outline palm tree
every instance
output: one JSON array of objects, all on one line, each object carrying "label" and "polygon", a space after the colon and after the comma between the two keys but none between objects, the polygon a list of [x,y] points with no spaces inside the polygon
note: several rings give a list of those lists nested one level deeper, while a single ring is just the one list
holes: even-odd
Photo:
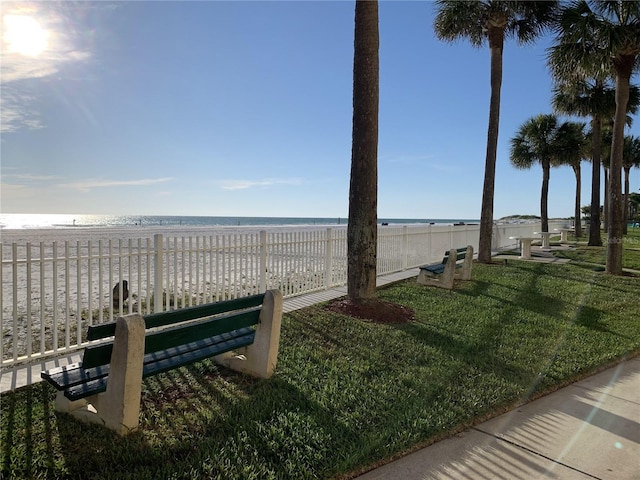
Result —
[{"label": "palm tree", "polygon": [[575,236],[578,238],[582,236],[581,209],[580,203],[581,199],[581,162],[588,156],[587,139],[585,132],[585,124],[577,122],[565,122],[560,127],[558,133],[558,144],[559,150],[557,159],[560,164],[570,165],[574,173],[576,181],[576,185],[574,207],[575,229]]},{"label": "palm tree", "polygon": [[[577,163],[578,167],[581,159],[584,140],[581,125],[569,122],[560,123],[555,115],[548,114],[535,116],[523,123],[511,141],[510,161],[516,168],[529,169],[535,163],[541,163],[543,174],[541,197],[541,213],[542,231],[548,232],[548,196],[550,173],[551,167],[565,163]],[[578,199],[577,206],[577,223],[580,218]]]},{"label": "palm tree", "polygon": [[609,224],[608,223],[607,218],[609,211],[609,181],[610,177],[609,173],[610,169],[611,149],[613,138],[613,118],[611,120],[604,122],[601,134],[601,158],[604,176],[603,182],[604,188],[603,223],[603,228],[605,233],[608,233]]},{"label": "palm tree", "polygon": [[502,78],[503,48],[505,38],[515,37],[520,44],[532,42],[545,28],[550,26],[557,8],[558,1],[511,1],[481,0],[475,1],[437,0],[437,13],[434,23],[435,33],[440,40],[452,41],[462,38],[468,39],[474,47],[481,47],[488,42],[491,58],[491,70],[490,77],[491,93],[483,191],[478,259],[482,263],[490,263],[493,223],[493,209],[495,182],[495,175],[499,122],[500,98]]},{"label": "palm tree", "polygon": [[[591,150],[592,170],[590,224],[588,246],[602,246],[602,240],[600,230],[601,217],[600,215],[601,195],[600,191],[602,159],[602,131],[603,119],[613,116],[615,112],[615,90],[609,86],[605,80],[597,79],[558,79],[553,91],[552,104],[555,111],[562,113],[575,115],[583,117],[591,117],[591,134],[592,146]],[[553,62],[553,49],[548,61]]]},{"label": "palm tree", "polygon": [[563,8],[558,22],[556,44],[552,49],[552,60],[551,65],[558,77],[565,78],[574,75],[584,78],[593,77],[606,71],[615,72],[616,94],[616,107],[611,150],[610,179],[608,188],[609,204],[607,215],[609,238],[607,245],[606,272],[617,275],[622,274],[622,263],[623,205],[621,191],[621,177],[624,134],[631,75],[639,68],[640,40],[640,1],[596,1],[578,0]]},{"label": "palm tree", "polygon": [[630,216],[631,205],[630,202],[630,185],[629,181],[630,171],[632,167],[640,168],[640,137],[629,136],[625,136],[623,156],[624,182],[624,233],[627,234],[627,227]]},{"label": "palm tree", "polygon": [[348,299],[354,303],[362,303],[376,298],[377,215],[377,157],[378,135],[379,83],[379,46],[378,1],[357,0],[355,7],[355,21],[352,148],[349,200],[349,218],[347,230],[348,260]]}]

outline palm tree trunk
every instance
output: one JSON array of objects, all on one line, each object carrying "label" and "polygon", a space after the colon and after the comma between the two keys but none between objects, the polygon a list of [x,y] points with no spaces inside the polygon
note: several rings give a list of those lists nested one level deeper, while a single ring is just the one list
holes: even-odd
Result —
[{"label": "palm tree trunk", "polygon": [[592,180],[591,199],[590,220],[589,237],[588,246],[602,246],[602,240],[600,232],[600,182],[601,160],[601,128],[602,124],[599,116],[594,116],[592,120]]},{"label": "palm tree trunk", "polygon": [[604,233],[608,233],[609,225],[608,226],[609,204],[609,169],[605,166],[603,170],[604,176],[604,197],[603,214],[604,218],[602,220]]},{"label": "palm tree trunk", "polygon": [[491,93],[485,167],[480,225],[478,259],[479,263],[491,263],[491,251],[492,243],[495,176],[500,110],[500,97],[501,91],[504,33],[504,29],[499,27],[489,27],[488,35],[491,59],[490,75]]},{"label": "palm tree trunk", "polygon": [[623,234],[626,235],[628,234],[628,227],[630,208],[629,197],[630,187],[629,179],[631,166],[624,166],[624,189],[623,212]]},{"label": "palm tree trunk", "polygon": [[349,218],[347,230],[348,260],[348,298],[355,303],[361,303],[376,297],[377,229],[377,183],[378,179],[377,166],[379,93],[379,47],[378,2],[369,0],[356,0],[355,12],[354,69],[353,92],[353,112],[352,153],[349,200]]},{"label": "palm tree trunk", "polygon": [[576,238],[580,238],[582,235],[581,210],[581,171],[580,164],[572,166],[575,175],[576,181],[575,204],[574,208],[575,228],[575,234]]},{"label": "palm tree trunk", "polygon": [[628,59],[623,56],[623,60],[616,64],[616,112],[614,122],[610,164],[609,193],[609,206],[607,220],[609,227],[605,272],[614,275],[622,275],[622,249],[623,233],[622,229],[623,217],[622,211],[623,205],[621,182],[621,176],[625,126],[630,86],[629,81],[635,61],[635,55]]},{"label": "palm tree trunk", "polygon": [[541,205],[540,203],[541,211],[541,228],[543,232],[548,232],[548,194],[549,188],[550,170],[550,166],[549,161],[543,161],[542,162],[543,176],[541,194]]}]

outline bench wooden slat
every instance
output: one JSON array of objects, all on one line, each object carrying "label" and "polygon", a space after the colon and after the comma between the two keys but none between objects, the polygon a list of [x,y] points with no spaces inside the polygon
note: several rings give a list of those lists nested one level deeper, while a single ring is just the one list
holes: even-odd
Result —
[{"label": "bench wooden slat", "polygon": [[443,273],[445,266],[444,264],[431,264],[433,265],[429,265],[421,267],[420,268],[428,271],[435,274],[439,274]]},{"label": "bench wooden slat", "polygon": [[[55,368],[45,372],[42,372],[41,377],[46,380],[58,390],[63,390],[66,388],[107,376],[109,372],[109,366],[108,364],[88,369],[83,368],[83,364],[79,362],[68,366]],[[192,351],[198,349],[221,343],[241,337],[255,335],[254,328],[246,327],[210,338],[175,347],[159,352],[155,352],[145,355],[144,360],[145,365],[167,358]]]},{"label": "bench wooden slat", "polygon": [[[216,315],[230,311],[239,310],[260,306],[264,299],[264,294],[258,294],[256,295],[204,305],[179,309],[167,312],[162,312],[146,315],[144,316],[145,324],[147,329],[159,327],[210,316]],[[104,324],[88,326],[87,340],[91,341],[111,337],[115,335],[115,328],[116,322],[109,322]]]},{"label": "bench wooden slat", "polygon": [[169,329],[147,335],[145,339],[145,353],[149,353],[174,347],[186,344],[211,337],[217,336],[243,328],[252,326],[258,324],[261,309],[260,308],[239,313],[223,317],[219,317],[206,321],[175,329]]},{"label": "bench wooden slat", "polygon": [[[194,363],[198,361],[252,344],[255,337],[255,330],[251,328],[244,328],[239,330],[205,340],[201,340],[162,351],[158,351],[145,355],[145,363],[143,369],[143,378],[158,374],[176,368]],[[108,377],[104,376],[87,382],[66,388],[64,395],[70,400],[77,400],[106,391]]]},{"label": "bench wooden slat", "polygon": [[41,372],[41,378],[45,380],[58,390],[63,390],[68,387],[94,379],[103,377],[109,374],[109,365],[103,365],[90,369],[84,369],[81,362],[79,362],[62,367],[59,367]]},{"label": "bench wooden slat", "polygon": [[[466,258],[466,249],[463,251],[458,251],[456,257],[456,261],[463,260]],[[449,257],[449,256],[448,252],[443,258],[442,263],[446,263]]]},{"label": "bench wooden slat", "polygon": [[[203,322],[199,322],[189,326],[178,327],[174,329],[170,328],[159,332],[148,334],[145,338],[145,354],[169,348],[214,336],[241,328],[255,325],[259,322],[260,307],[240,313],[213,318]],[[105,344],[86,347],[83,356],[83,365],[86,369],[110,363],[113,346],[113,341]]]},{"label": "bench wooden slat", "polygon": [[[82,363],[78,362],[70,365],[49,370],[41,373],[41,377],[53,386],[58,390],[62,390],[83,383],[89,382],[107,376],[109,372],[109,364],[102,365],[94,368],[84,369]],[[150,353],[145,355],[144,360],[145,365],[150,364],[165,359],[188,353],[194,350],[201,349],[214,345],[234,340],[238,338],[253,338],[255,331],[252,327],[245,327],[209,338],[177,346],[160,351]]]}]

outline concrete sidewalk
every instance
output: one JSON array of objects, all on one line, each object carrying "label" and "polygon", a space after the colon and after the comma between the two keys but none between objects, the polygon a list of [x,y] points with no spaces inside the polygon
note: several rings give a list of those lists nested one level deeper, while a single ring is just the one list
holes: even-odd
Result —
[{"label": "concrete sidewalk", "polygon": [[594,479],[609,480],[640,480],[640,356],[595,375],[470,429],[454,437],[437,443],[358,477],[357,480],[380,480],[384,479],[423,480],[445,479],[452,480],[506,479],[515,480],[547,479],[578,480]]}]

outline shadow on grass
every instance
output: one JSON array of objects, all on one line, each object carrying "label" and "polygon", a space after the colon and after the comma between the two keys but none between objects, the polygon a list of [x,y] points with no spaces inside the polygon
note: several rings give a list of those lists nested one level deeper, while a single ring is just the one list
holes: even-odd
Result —
[{"label": "shadow on grass", "polygon": [[285,472],[284,478],[316,478],[335,468],[336,460],[331,439],[348,439],[347,444],[359,445],[359,432],[334,418],[334,414],[283,378],[276,376],[268,380],[257,380],[203,363],[145,379],[139,430],[123,437],[98,425],[81,423],[71,416],[53,411],[55,390],[44,383],[25,388],[3,399],[2,479],[56,478],[181,478],[185,475],[195,478],[275,478]]},{"label": "shadow on grass", "polygon": [[[422,343],[433,347],[485,373],[499,376],[505,380],[515,380],[523,390],[533,393],[539,380],[539,373],[549,361],[545,356],[553,358],[552,347],[535,350],[545,346],[536,344],[536,339],[523,338],[521,354],[528,355],[529,362],[514,357],[513,347],[503,348],[502,339],[520,335],[525,337],[552,327],[555,334],[561,337],[573,320],[567,314],[576,310],[566,299],[543,293],[548,287],[541,285],[548,273],[549,267],[543,264],[495,265],[486,267],[479,280],[458,283],[447,299],[436,290],[428,290],[429,295],[442,301],[433,303],[434,311],[446,310],[445,317],[454,318],[453,323],[418,321],[411,325],[398,327],[412,335]],[[595,308],[583,312],[585,318],[590,318],[599,313]],[[455,320],[457,307],[459,320]]]},{"label": "shadow on grass", "polygon": [[[536,313],[547,314],[560,318],[558,312],[564,307],[564,302],[552,296],[539,293],[538,282],[541,277],[550,275],[545,264],[525,264],[521,262],[503,266],[497,265],[490,267],[494,269],[506,268],[510,272],[520,272],[529,277],[526,283],[520,284],[514,283],[512,279],[502,281],[499,275],[494,275],[492,281],[486,280],[474,280],[470,286],[456,290],[460,294],[475,298],[482,297],[491,298],[503,304],[506,309],[501,316],[504,321],[513,321],[521,309],[526,309]],[[491,291],[496,287],[509,290],[509,295],[499,296]]]},{"label": "shadow on grass", "polygon": [[608,334],[629,340],[633,340],[633,338],[627,335],[624,335],[609,328],[602,320],[604,316],[604,311],[588,306],[581,306],[577,314],[575,325],[580,326],[602,333]]},{"label": "shadow on grass", "polygon": [[[22,389],[21,395],[4,395],[1,401],[2,405],[3,428],[1,436],[2,442],[2,454],[0,478],[31,478],[35,476],[35,465],[39,462],[45,463],[48,467],[54,464],[51,451],[52,442],[50,418],[46,415],[49,410],[48,402],[51,398],[36,387],[28,387]],[[34,429],[35,425],[43,428],[44,432]],[[40,397],[37,393],[44,393]]]},{"label": "shadow on grass", "polygon": [[456,339],[452,335],[444,334],[428,324],[417,322],[411,325],[398,328],[411,335],[423,344],[437,349],[445,355],[455,358],[465,363],[471,368],[510,379],[514,377],[521,379],[522,385],[527,386],[532,380],[530,372],[509,362],[494,353],[495,340],[500,334],[499,322],[488,324],[485,330],[485,334],[476,341],[468,339]]}]

